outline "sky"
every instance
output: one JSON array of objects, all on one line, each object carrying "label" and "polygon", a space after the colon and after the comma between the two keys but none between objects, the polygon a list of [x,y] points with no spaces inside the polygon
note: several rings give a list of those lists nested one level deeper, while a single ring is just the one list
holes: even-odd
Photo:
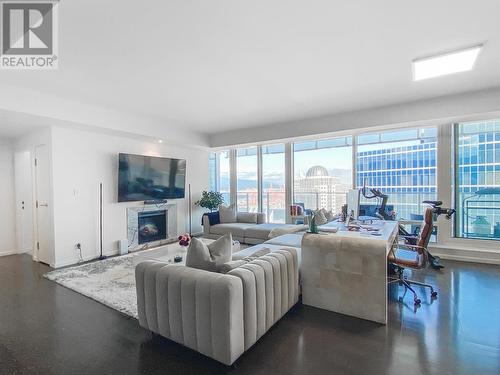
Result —
[{"label": "sky", "polygon": [[[344,147],[328,148],[295,152],[294,155],[294,168],[295,178],[304,177],[309,168],[316,165],[324,166],[327,170],[338,169],[342,169],[350,171],[352,168],[352,147]],[[284,153],[279,154],[263,154],[263,170],[264,180],[271,180],[275,183],[284,185],[284,174],[285,164]],[[257,180],[257,155],[237,157],[237,165],[238,175],[240,179],[251,180]],[[402,147],[416,144],[420,141],[408,141],[366,145],[358,147],[358,152],[370,150],[385,149],[393,147]],[[229,159],[221,157],[220,170],[221,176],[229,177]]]}]

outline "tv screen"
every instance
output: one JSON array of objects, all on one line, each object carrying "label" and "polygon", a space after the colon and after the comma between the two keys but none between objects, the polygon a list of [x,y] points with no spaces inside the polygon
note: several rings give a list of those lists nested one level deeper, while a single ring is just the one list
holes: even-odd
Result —
[{"label": "tv screen", "polygon": [[186,160],[146,156],[126,154],[119,153],[119,160],[118,202],[123,202],[153,200],[159,200],[183,198],[185,197]]}]

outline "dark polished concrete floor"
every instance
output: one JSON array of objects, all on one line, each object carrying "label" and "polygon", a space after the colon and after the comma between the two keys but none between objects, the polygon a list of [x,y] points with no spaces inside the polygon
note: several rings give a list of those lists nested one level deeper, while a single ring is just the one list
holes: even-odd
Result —
[{"label": "dark polished concrete floor", "polygon": [[35,263],[26,254],[0,258],[0,374],[291,374],[440,374],[471,374],[475,375],[500,374],[500,267],[456,262],[445,262],[446,267],[442,272],[426,271],[425,279],[435,285],[440,293],[438,300],[430,302],[428,293],[421,292],[423,304],[414,312],[411,296],[407,295],[403,304],[397,301],[397,287],[390,287],[391,300],[388,325],[384,326],[300,305],[296,306],[251,349],[238,360],[235,367],[229,368],[162,338],[152,338],[136,321],[66,288],[44,279],[42,275],[50,269],[46,266]]}]

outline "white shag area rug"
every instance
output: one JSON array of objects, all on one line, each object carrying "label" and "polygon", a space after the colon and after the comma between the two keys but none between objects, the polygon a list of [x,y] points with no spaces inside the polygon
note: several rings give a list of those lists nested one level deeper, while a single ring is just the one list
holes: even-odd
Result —
[{"label": "white shag area rug", "polygon": [[[90,298],[127,315],[137,319],[138,315],[137,310],[137,303],[135,277],[135,267],[133,264],[133,256],[138,253],[134,253],[79,265],[52,271],[44,275],[44,277]],[[241,243],[241,250],[249,246]]]},{"label": "white shag area rug", "polygon": [[133,318],[137,318],[137,309],[135,279],[135,268],[132,261],[133,254],[120,256],[53,271],[44,275],[44,277],[95,300],[105,305],[123,313]]}]

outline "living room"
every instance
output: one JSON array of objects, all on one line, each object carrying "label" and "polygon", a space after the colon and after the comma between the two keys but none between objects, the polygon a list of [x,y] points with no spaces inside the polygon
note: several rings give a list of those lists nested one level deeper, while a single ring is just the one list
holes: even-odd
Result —
[{"label": "living room", "polygon": [[[137,4],[57,1],[26,2],[0,1],[2,45],[0,60],[0,194],[4,197],[0,220],[0,374],[128,373],[249,373],[498,374],[500,370],[500,304],[498,297],[500,254],[500,34],[497,2],[394,3],[273,2],[262,5],[246,2],[159,2],[137,11]],[[28,20],[27,29],[12,26]]]}]

